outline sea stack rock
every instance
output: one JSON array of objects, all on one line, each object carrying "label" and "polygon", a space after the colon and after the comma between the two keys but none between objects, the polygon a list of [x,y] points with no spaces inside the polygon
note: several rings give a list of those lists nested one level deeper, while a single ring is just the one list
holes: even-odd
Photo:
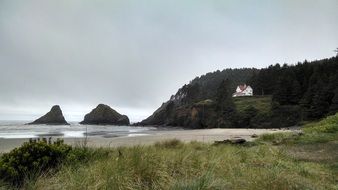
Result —
[{"label": "sea stack rock", "polygon": [[129,119],[126,115],[122,115],[107,105],[101,104],[98,105],[98,106],[89,113],[85,115],[84,120],[79,124],[84,124],[103,125],[129,125],[130,123]]},{"label": "sea stack rock", "polygon": [[28,124],[40,124],[57,125],[69,125],[65,119],[64,117],[61,109],[60,106],[56,105],[54,105],[48,113],[31,123]]}]

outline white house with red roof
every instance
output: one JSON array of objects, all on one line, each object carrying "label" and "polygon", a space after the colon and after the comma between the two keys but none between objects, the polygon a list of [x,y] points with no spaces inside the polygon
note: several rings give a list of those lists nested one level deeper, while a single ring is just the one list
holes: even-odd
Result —
[{"label": "white house with red roof", "polygon": [[253,89],[248,85],[245,84],[237,86],[236,91],[232,96],[234,97],[245,96],[253,96]]}]

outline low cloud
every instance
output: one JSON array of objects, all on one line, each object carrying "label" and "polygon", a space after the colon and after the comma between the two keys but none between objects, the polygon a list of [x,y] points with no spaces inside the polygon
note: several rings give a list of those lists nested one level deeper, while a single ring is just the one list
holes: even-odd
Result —
[{"label": "low cloud", "polygon": [[332,56],[338,42],[337,1],[254,1],[228,1],[224,2],[214,1],[127,1],[123,0],[111,1],[68,1],[6,0],[0,2],[0,119],[30,119],[47,111],[54,104],[60,104],[66,116],[72,120],[78,120],[99,103],[105,103],[131,117],[133,122],[146,117],[165,101],[181,86],[196,76],[219,69],[241,67],[264,67],[277,62],[293,63],[307,59],[317,59]]}]

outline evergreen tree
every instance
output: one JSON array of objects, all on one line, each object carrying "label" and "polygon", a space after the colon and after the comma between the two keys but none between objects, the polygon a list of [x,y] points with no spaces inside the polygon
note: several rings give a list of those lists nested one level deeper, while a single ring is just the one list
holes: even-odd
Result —
[{"label": "evergreen tree", "polygon": [[327,99],[327,94],[328,92],[326,87],[322,81],[320,80],[318,80],[317,84],[315,84],[314,88],[315,90],[312,98],[311,103],[307,110],[308,118],[311,119],[318,119],[324,116],[328,113],[329,109],[329,103]]},{"label": "evergreen tree", "polygon": [[235,105],[232,98],[231,94],[229,90],[230,82],[228,79],[222,81],[217,91],[216,102],[216,110],[218,117],[218,126],[221,127],[231,127],[232,125],[232,119],[234,118],[235,112]]},{"label": "evergreen tree", "polygon": [[328,113],[329,104],[323,98],[322,92],[319,93],[314,95],[313,99],[312,104],[311,104],[309,109],[308,110],[308,117],[311,119],[318,119],[324,116]]},{"label": "evergreen tree", "polygon": [[298,82],[295,77],[294,73],[293,72],[289,70],[285,70],[281,75],[275,86],[275,89],[273,95],[273,100],[278,102],[281,105],[286,105],[298,103],[301,90],[300,91],[300,86]]},{"label": "evergreen tree", "polygon": [[287,77],[282,76],[278,81],[275,88],[273,96],[273,101],[275,101],[279,103],[280,105],[284,105],[288,104],[289,96],[289,85],[290,85],[288,80]]},{"label": "evergreen tree", "polygon": [[296,80],[294,80],[292,86],[292,88],[289,101],[292,104],[298,104],[302,96],[302,91],[300,83]]},{"label": "evergreen tree", "polygon": [[185,104],[186,103],[192,103],[198,100],[200,89],[200,85],[197,83],[193,84],[191,84],[187,85],[186,90]]},{"label": "evergreen tree", "polygon": [[300,103],[299,103],[302,108],[303,112],[303,117],[306,119],[308,119],[310,114],[310,107],[313,101],[313,98],[315,94],[316,90],[317,90],[315,85],[311,85],[307,90],[306,92],[300,101]]},{"label": "evergreen tree", "polygon": [[332,102],[330,108],[330,113],[334,114],[338,112],[338,86],[334,91],[334,95],[331,101]]},{"label": "evergreen tree", "polygon": [[335,74],[330,77],[330,82],[328,86],[329,95],[330,103],[331,104],[329,109],[330,113],[335,114],[338,110],[338,73]]}]

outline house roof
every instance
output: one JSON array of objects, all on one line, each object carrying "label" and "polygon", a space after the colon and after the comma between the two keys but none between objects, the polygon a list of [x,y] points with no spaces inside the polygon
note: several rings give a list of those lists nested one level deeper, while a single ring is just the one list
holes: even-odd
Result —
[{"label": "house roof", "polygon": [[239,85],[240,90],[243,91],[247,88],[246,84],[242,85]]}]

